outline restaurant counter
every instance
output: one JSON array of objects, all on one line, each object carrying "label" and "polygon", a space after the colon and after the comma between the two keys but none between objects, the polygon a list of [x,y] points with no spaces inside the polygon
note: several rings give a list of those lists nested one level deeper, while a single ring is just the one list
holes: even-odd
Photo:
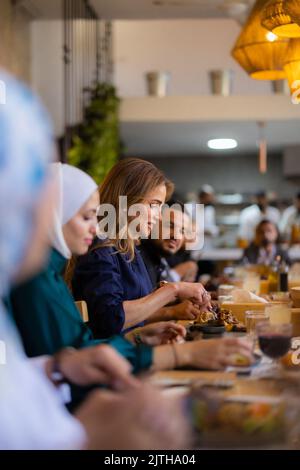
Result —
[{"label": "restaurant counter", "polygon": [[[203,260],[203,261],[207,260],[219,262],[226,261],[234,261],[236,262],[242,259],[243,253],[243,249],[235,248],[214,248],[206,250],[199,251],[199,255],[194,257],[195,258],[197,257],[198,260]],[[296,245],[288,249],[288,253],[290,258],[292,262],[300,261],[300,245]]]}]

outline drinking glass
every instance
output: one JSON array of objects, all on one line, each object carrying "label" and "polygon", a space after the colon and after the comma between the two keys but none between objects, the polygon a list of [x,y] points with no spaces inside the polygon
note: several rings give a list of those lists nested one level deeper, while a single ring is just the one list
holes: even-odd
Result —
[{"label": "drinking glass", "polygon": [[261,310],[252,310],[250,311],[246,311],[245,314],[245,318],[247,335],[251,337],[255,337],[256,335],[256,329],[257,325],[261,322],[266,322],[270,319],[267,313]]},{"label": "drinking glass", "polygon": [[234,285],[224,284],[220,284],[218,288],[218,296],[230,296],[232,292],[235,288],[235,286]]},{"label": "drinking glass", "polygon": [[269,319],[268,315],[263,311],[261,310],[252,310],[250,311],[246,311],[245,314],[245,319],[247,336],[250,341],[251,341],[253,350],[253,353],[259,353],[258,342],[256,330],[258,324],[262,322],[267,322]]},{"label": "drinking glass", "polygon": [[273,303],[267,304],[265,308],[265,312],[269,318],[271,324],[287,324],[291,322],[291,303],[287,302],[276,302],[278,303]]},{"label": "drinking glass", "polygon": [[255,273],[248,273],[243,282],[243,289],[244,289],[254,294],[258,295],[260,291],[260,275],[259,275]]},{"label": "drinking glass", "polygon": [[258,344],[260,349],[264,355],[272,359],[271,367],[272,373],[276,375],[281,373],[281,366],[279,359],[286,355],[289,350],[291,346],[292,334],[292,325],[289,323],[278,323],[265,322],[257,324],[256,330],[258,338]]}]

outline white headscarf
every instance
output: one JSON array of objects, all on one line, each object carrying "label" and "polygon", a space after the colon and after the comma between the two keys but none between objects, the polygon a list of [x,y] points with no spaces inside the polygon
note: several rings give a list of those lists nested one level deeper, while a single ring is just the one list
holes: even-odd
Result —
[{"label": "white headscarf", "polygon": [[63,236],[63,226],[73,218],[83,205],[87,202],[90,197],[97,189],[97,185],[91,177],[79,169],[67,164],[55,163],[51,165],[54,176],[57,182],[58,190],[58,198],[57,207],[54,216],[54,226],[51,232],[51,242],[53,247],[66,259],[70,259],[72,254]]}]

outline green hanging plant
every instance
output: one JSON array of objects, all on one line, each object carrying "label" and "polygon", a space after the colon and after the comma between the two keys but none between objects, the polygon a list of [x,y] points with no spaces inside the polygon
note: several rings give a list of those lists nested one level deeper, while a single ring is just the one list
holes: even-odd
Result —
[{"label": "green hanging plant", "polygon": [[84,111],[84,119],[72,141],[72,146],[68,153],[68,162],[86,172],[100,184],[120,156],[122,148],[119,133],[119,108],[120,100],[117,95],[115,87],[106,83],[96,83],[94,87],[83,90],[88,93],[90,98],[89,104]]}]

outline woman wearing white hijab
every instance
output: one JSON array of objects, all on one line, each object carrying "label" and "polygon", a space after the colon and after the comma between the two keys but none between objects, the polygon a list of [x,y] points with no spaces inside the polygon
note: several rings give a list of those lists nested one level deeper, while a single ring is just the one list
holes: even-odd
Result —
[{"label": "woman wearing white hijab", "polygon": [[[69,415],[62,404],[55,388],[48,378],[45,371],[55,371],[55,361],[49,357],[35,364],[25,356],[17,333],[7,314],[2,301],[6,296],[13,282],[23,279],[41,269],[47,250],[47,228],[52,211],[53,189],[46,182],[46,165],[53,152],[50,131],[46,118],[37,101],[26,88],[7,75],[1,77],[6,85],[7,101],[5,106],[0,106],[0,219],[0,349],[0,449],[76,449],[89,447],[96,448],[142,448],[148,445],[152,448],[177,445],[176,433],[170,428],[166,402],[161,407],[162,397],[146,391],[136,390],[119,395],[99,392],[93,394],[76,414],[76,419]],[[87,348],[81,352],[68,352],[60,363],[66,376],[78,383],[87,384],[109,375],[104,366],[101,374],[97,375],[94,356],[90,357],[89,350],[94,348]],[[127,372],[123,359],[110,349],[104,360],[108,363],[116,361],[121,375],[115,374],[115,379],[125,378]],[[132,420],[128,426],[130,415]]]},{"label": "woman wearing white hijab", "polygon": [[[55,221],[54,228],[51,232],[51,245],[66,259],[70,259],[72,255],[69,247],[66,242],[64,234],[64,227],[80,210],[89,200],[92,196],[92,201],[85,217],[95,221],[96,219],[96,210],[99,203],[98,188],[93,179],[88,175],[76,167],[65,164],[57,163],[53,163],[51,167],[54,178],[58,186],[58,199],[54,217]],[[86,243],[83,247],[84,252],[86,251],[90,241],[95,237],[95,228],[94,224],[90,228],[90,234],[87,238]]]}]

